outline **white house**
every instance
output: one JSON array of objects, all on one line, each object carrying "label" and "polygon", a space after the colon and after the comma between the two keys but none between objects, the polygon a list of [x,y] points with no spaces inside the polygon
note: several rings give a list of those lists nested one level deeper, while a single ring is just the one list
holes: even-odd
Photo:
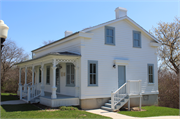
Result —
[{"label": "white house", "polygon": [[[21,76],[21,68],[26,68],[25,77],[25,84],[21,85],[21,77],[19,79],[19,89],[17,93],[20,95],[20,99],[29,102],[39,102],[42,104],[53,107],[63,106],[78,105],[83,109],[102,108],[110,110],[116,110],[122,107],[128,102],[128,106],[149,105],[156,105],[158,102],[158,85],[157,62],[157,56],[156,51],[159,44],[157,40],[153,36],[134,21],[127,16],[127,9],[119,7],[115,9],[116,18],[110,21],[73,33],[70,31],[65,31],[65,37],[61,39],[39,48],[32,51],[33,59],[17,63],[20,68],[19,72]],[[32,82],[27,85],[27,68],[32,68]]]}]

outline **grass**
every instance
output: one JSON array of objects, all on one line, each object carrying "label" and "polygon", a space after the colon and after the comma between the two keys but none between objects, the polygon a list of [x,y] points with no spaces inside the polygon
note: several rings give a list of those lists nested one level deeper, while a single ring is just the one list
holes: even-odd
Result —
[{"label": "grass", "polygon": [[66,111],[59,110],[53,111],[41,110],[33,105],[31,104],[21,104],[17,105],[2,105],[1,108],[1,118],[109,118],[99,115],[90,113],[85,111],[79,110],[64,110]]},{"label": "grass", "polygon": [[[71,110],[71,108],[66,108],[69,110],[62,110],[64,109],[58,110],[53,111],[41,110],[37,107],[31,104],[20,104],[18,105],[1,105],[1,118],[109,118],[99,115],[90,113],[85,111],[79,110]],[[16,100],[18,100],[18,98],[12,95],[16,95],[17,94],[9,93],[1,93],[1,101]]]},{"label": "grass", "polygon": [[161,116],[175,116],[179,115],[179,109],[165,107],[153,106],[145,106],[141,108],[147,111],[140,111],[142,112],[138,111],[120,111],[117,113],[122,114],[135,117],[146,117]]},{"label": "grass", "polygon": [[[9,101],[9,100],[20,100],[15,95],[18,95],[14,93],[1,93],[1,101]],[[14,96],[13,95],[14,95]]]}]

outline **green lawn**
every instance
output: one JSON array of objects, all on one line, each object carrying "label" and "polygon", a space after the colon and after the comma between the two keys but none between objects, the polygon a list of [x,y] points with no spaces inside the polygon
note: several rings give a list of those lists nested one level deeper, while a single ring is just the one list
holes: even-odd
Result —
[{"label": "green lawn", "polygon": [[179,115],[179,109],[170,108],[166,107],[152,106],[145,106],[141,108],[147,111],[140,111],[142,112],[136,111],[119,111],[118,113],[130,116],[137,117],[146,117],[161,116],[170,116],[170,115],[172,116]]},{"label": "green lawn", "polygon": [[1,101],[15,100],[20,100],[16,97],[12,95],[18,95],[14,93],[1,93]]},{"label": "green lawn", "polygon": [[90,113],[85,111],[79,110],[67,110],[63,111],[59,110],[55,111],[51,111],[41,110],[33,105],[29,104],[21,104],[19,105],[2,105],[1,108],[1,118],[109,118],[103,116]]}]

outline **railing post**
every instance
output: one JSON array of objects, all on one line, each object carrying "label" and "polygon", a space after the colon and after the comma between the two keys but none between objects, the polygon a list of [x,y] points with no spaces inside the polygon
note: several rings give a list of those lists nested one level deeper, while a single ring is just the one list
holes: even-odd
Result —
[{"label": "railing post", "polygon": [[141,80],[139,80],[139,93],[141,96]]},{"label": "railing post", "polygon": [[114,94],[112,90],[111,93],[111,108],[114,112]]},{"label": "railing post", "polygon": [[20,83],[19,87],[20,91],[20,100],[22,100],[22,85]]},{"label": "railing post", "polygon": [[30,86],[28,86],[28,97],[27,95],[28,101],[30,101],[30,97],[31,95],[30,90]]},{"label": "railing post", "polygon": [[131,93],[130,92],[130,82],[131,81],[127,80],[127,85],[126,83],[127,87],[126,85],[127,90],[127,94]]}]

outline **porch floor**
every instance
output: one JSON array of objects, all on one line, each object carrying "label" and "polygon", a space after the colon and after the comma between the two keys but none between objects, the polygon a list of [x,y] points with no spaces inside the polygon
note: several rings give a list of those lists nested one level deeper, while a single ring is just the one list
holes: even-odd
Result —
[{"label": "porch floor", "polygon": [[[75,98],[77,97],[65,95],[61,94],[57,94],[56,93],[57,97],[56,99],[60,99],[71,98]],[[52,93],[48,92],[44,92],[45,95],[43,96],[39,96],[41,97],[51,99],[51,97]]]}]

